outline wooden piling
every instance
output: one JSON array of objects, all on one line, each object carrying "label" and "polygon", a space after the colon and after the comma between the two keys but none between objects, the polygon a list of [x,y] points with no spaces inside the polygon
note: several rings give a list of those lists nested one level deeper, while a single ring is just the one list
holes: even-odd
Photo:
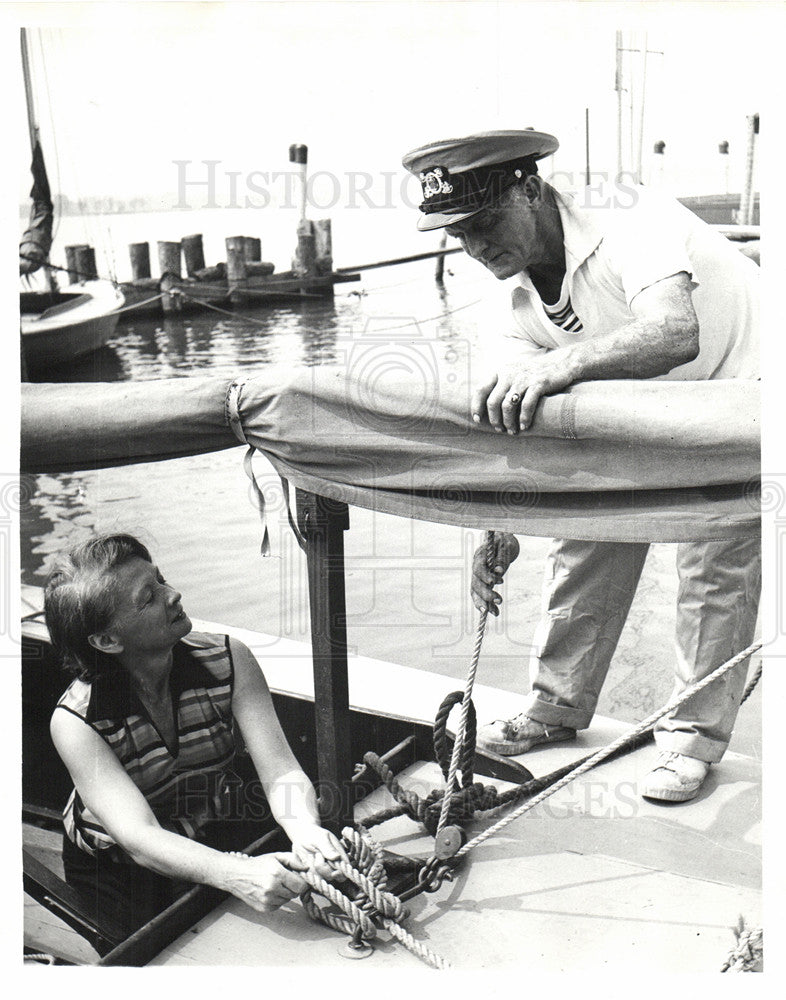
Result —
[{"label": "wooden piling", "polygon": [[245,253],[245,237],[241,236],[226,237],[227,271],[227,279],[230,297],[233,302],[243,301],[241,292],[247,281],[247,263]]},{"label": "wooden piling", "polygon": [[166,274],[170,274],[179,279],[182,279],[181,262],[181,246],[180,242],[166,241],[158,241],[157,247],[160,272],[162,279]]},{"label": "wooden piling", "polygon": [[304,218],[297,226],[297,248],[293,264],[293,270],[298,277],[310,277],[316,275],[316,241],[312,222]]},{"label": "wooden piling", "polygon": [[177,287],[180,283],[182,279],[171,272],[167,270],[162,276],[160,282],[160,290],[163,294],[161,300],[162,311],[167,315],[182,312],[183,300],[177,291]]},{"label": "wooden piling", "polygon": [[262,258],[261,239],[256,237],[243,237],[244,245],[244,253],[246,262],[251,263],[260,262]]},{"label": "wooden piling", "polygon": [[129,252],[132,274],[132,280],[150,279],[151,275],[150,250],[148,242],[129,244]]},{"label": "wooden piling", "polygon": [[202,234],[193,234],[182,238],[181,243],[182,250],[187,276],[192,277],[198,272],[205,269],[205,263]]},{"label": "wooden piling", "polygon": [[179,242],[169,241],[158,241],[157,247],[160,273],[161,277],[160,288],[163,295],[161,303],[164,314],[179,313],[182,309],[182,300],[179,295],[168,292],[182,280],[181,265],[181,246]]},{"label": "wooden piling", "polygon": [[65,246],[65,250],[69,284],[76,284],[80,279],[79,270],[77,262],[77,251],[86,247],[85,244]]},{"label": "wooden piling", "polygon": [[182,280],[181,265],[181,242],[167,241],[157,241],[158,256],[161,279],[161,290],[164,294],[162,298],[162,309],[165,314],[177,313],[182,310],[182,300],[178,294],[169,294],[169,290],[175,286]]},{"label": "wooden piling", "polygon": [[79,281],[97,280],[98,276],[95,257],[95,251],[91,246],[85,245],[76,246],[76,251],[75,258]]},{"label": "wooden piling", "polygon": [[315,240],[315,262],[317,274],[324,275],[332,273],[333,266],[332,249],[332,224],[330,219],[323,219],[313,221],[313,229]]}]

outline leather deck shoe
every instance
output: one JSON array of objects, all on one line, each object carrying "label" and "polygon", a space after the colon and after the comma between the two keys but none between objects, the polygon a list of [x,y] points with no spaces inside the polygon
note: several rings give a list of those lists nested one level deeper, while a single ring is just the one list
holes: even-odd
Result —
[{"label": "leather deck shoe", "polygon": [[531,719],[523,713],[510,720],[497,720],[480,728],[477,734],[477,745],[504,756],[522,754],[539,745],[568,740],[575,738],[577,730],[558,726],[549,727],[542,723]]},{"label": "leather deck shoe", "polygon": [[690,800],[696,796],[708,772],[710,764],[699,759],[674,752],[660,752],[654,769],[645,777],[641,790],[643,796],[651,799],[678,802]]}]

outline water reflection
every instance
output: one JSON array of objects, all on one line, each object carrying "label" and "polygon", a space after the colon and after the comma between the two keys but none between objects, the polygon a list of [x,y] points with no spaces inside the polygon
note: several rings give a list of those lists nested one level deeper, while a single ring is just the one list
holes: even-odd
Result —
[{"label": "water reflection", "polygon": [[[146,380],[209,374],[221,378],[264,365],[340,366],[377,357],[365,341],[381,335],[381,351],[388,343],[397,355],[408,352],[430,371],[436,363],[460,364],[478,321],[475,309],[461,309],[478,296],[472,274],[438,288],[430,268],[409,265],[386,275],[376,272],[369,286],[339,287],[334,298],[308,299],[197,314],[139,317],[123,314],[108,346],[69,365],[38,374],[38,381],[80,382]],[[213,501],[227,489],[224,460],[207,457],[202,463],[187,459],[176,469],[173,463],[78,475],[36,476],[34,494],[21,522],[23,575],[26,582],[41,583],[54,555],[94,529],[143,529],[156,522],[158,509],[177,508],[183,491],[195,492],[190,465],[199,466],[199,488],[205,495],[203,528],[195,527],[192,518],[174,514],[157,540],[162,559],[192,550],[203,529],[214,534],[213,544],[230,552],[248,526],[221,520]],[[198,589],[234,590],[236,565],[217,565],[211,584],[200,583],[200,560],[195,553],[193,567],[184,567],[184,574]],[[242,516],[245,522],[245,479],[235,486],[243,499]],[[241,618],[246,600],[239,596]]]},{"label": "water reflection", "polygon": [[55,368],[41,367],[29,373],[29,381],[41,383],[58,382],[72,383],[77,382],[121,381],[128,379],[121,351],[116,350],[113,346],[107,345],[92,353],[75,359],[70,362],[59,365]]},{"label": "water reflection", "polygon": [[28,502],[20,512],[20,533],[22,576],[23,582],[40,586],[52,567],[57,554],[90,535],[96,525],[96,515],[86,495],[84,477],[77,474],[62,474],[55,476],[43,475],[35,477],[35,489]]}]

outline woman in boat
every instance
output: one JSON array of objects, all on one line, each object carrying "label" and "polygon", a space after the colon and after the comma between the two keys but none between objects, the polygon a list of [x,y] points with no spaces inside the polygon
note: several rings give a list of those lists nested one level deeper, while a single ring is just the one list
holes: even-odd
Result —
[{"label": "woman in boat", "polygon": [[[227,636],[194,633],[178,592],[163,579],[145,546],[129,534],[95,536],[70,551],[48,580],[45,593],[45,620],[64,665],[75,677],[52,714],[50,734],[75,786],[65,810],[64,865],[67,882],[94,901],[98,918],[126,936],[151,918],[195,882],[229,891],[259,911],[273,910],[298,893],[306,883],[289,865],[311,864],[328,877],[331,862],[345,856],[338,840],[320,826],[314,790],[291,751],[276,716],[264,675],[249,648]],[[271,853],[249,858],[236,850],[251,840],[247,813],[254,812],[259,833],[259,795],[253,806],[250,795],[233,797],[230,764],[234,755],[233,721],[239,726],[271,811],[291,841],[293,854]]]}]

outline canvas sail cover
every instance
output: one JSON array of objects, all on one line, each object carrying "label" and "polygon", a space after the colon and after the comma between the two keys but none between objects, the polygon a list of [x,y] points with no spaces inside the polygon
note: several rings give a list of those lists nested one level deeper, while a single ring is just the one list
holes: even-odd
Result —
[{"label": "canvas sail cover", "polygon": [[220,449],[244,440],[268,458],[295,485],[366,506],[456,523],[487,524],[489,517],[511,529],[517,518],[536,518],[536,507],[557,512],[530,533],[558,534],[559,508],[587,523],[583,531],[598,534],[589,524],[607,502],[610,513],[602,537],[628,537],[633,529],[608,527],[632,507],[665,524],[678,508],[680,524],[689,525],[693,500],[710,502],[711,537],[723,537],[734,521],[751,531],[757,516],[754,485],[759,474],[760,431],[758,382],[737,380],[697,382],[615,381],[583,383],[541,401],[531,430],[514,436],[496,433],[486,422],[476,426],[469,417],[469,385],[407,378],[368,379],[344,370],[320,367],[285,369],[272,366],[252,377],[234,380],[194,378],[132,384],[24,385],[22,468],[32,471],[87,468],[168,458]]},{"label": "canvas sail cover", "polygon": [[40,142],[36,141],[34,148],[31,169],[33,177],[33,184],[30,194],[32,202],[29,225],[22,238],[19,249],[19,267],[20,275],[31,275],[47,262],[51,248],[53,225],[53,205]]}]

